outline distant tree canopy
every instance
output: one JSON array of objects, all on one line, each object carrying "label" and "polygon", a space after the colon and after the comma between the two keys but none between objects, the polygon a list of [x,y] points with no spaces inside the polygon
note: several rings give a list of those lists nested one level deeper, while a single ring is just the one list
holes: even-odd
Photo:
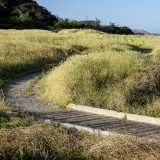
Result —
[{"label": "distant tree canopy", "polygon": [[64,19],[59,19],[59,20],[54,26],[55,28],[68,29],[74,29],[72,28],[79,29],[94,29],[108,33],[113,34],[124,34],[128,35],[130,34],[134,34],[131,29],[125,26],[121,26],[121,27],[115,24],[110,22],[110,24],[108,25],[101,25],[101,21],[97,19],[95,21],[91,20],[78,21],[74,20]]},{"label": "distant tree canopy", "polygon": [[58,18],[50,13],[48,10],[43,7],[38,5],[35,1],[31,0],[12,0],[14,1],[8,0],[0,0],[0,28],[4,28],[7,29],[11,28],[24,29],[41,28],[45,29],[47,25],[52,25],[54,21],[55,22],[58,21]]}]

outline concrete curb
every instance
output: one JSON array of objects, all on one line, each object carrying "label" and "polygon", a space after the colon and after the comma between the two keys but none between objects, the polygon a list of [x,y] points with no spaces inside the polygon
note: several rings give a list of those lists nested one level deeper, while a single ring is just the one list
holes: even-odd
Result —
[{"label": "concrete curb", "polygon": [[40,119],[38,120],[47,124],[50,124],[56,127],[59,127],[66,128],[70,131],[72,132],[79,131],[88,132],[86,133],[103,136],[106,137],[104,136],[119,137],[130,137],[134,138],[136,136],[133,136],[125,134],[126,135],[117,133],[116,132],[106,131],[101,130],[88,127],[77,125],[69,123],[64,123],[58,122],[48,119],[40,120]]},{"label": "concrete curb", "polygon": [[[68,123],[60,123],[59,126],[63,127],[67,127],[71,132],[74,131],[72,132],[77,131],[83,131],[93,134],[107,136],[114,136],[112,135],[116,136],[119,134],[116,133],[105,131],[100,130],[91,128],[89,127],[82,126]],[[55,123],[52,125],[57,126],[58,125],[57,122],[53,122]]]},{"label": "concrete curb", "polygon": [[95,114],[106,116],[127,120],[139,122],[152,124],[156,125],[160,125],[160,118],[156,118],[152,117],[144,116],[133,114],[126,113],[113,111],[111,110],[102,109],[86,106],[81,105],[69,104],[67,107],[67,109],[70,109],[80,111],[86,112],[90,113]]}]

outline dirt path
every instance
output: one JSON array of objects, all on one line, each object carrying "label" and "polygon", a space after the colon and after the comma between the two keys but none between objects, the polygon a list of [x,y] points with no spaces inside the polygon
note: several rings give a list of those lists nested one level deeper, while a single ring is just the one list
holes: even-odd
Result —
[{"label": "dirt path", "polygon": [[42,118],[49,119],[60,122],[64,123],[68,123],[82,126],[89,127],[95,129],[99,129],[105,131],[113,131],[117,133],[127,134],[140,137],[160,138],[160,126],[153,125],[149,124],[141,123],[130,121],[124,121],[124,120],[111,117],[103,116],[81,112],[64,109],[59,108],[55,106],[48,104],[41,99],[35,91],[32,96],[28,96],[26,92],[26,85],[28,81],[36,76],[42,74],[40,73],[36,73],[31,75],[30,75],[14,80],[13,80],[6,84],[3,88],[5,94],[7,98],[7,102],[14,108],[19,110],[23,110],[24,111],[29,113],[27,114],[37,115]]}]

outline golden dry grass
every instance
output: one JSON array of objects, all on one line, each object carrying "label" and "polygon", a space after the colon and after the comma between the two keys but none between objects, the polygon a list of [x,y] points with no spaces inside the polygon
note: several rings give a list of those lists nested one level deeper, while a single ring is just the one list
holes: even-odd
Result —
[{"label": "golden dry grass", "polygon": [[0,145],[1,159],[5,159],[10,158],[16,159],[18,157],[24,159],[26,158],[31,159],[50,159],[63,159],[67,160],[80,159],[96,160],[101,159],[101,160],[112,159],[119,160],[124,159],[133,160],[144,160],[142,159],[151,160],[160,159],[160,145],[159,141],[155,142],[147,141],[146,140],[132,139],[129,137],[98,137],[84,132],[71,132],[66,129],[51,127],[53,126],[38,123],[26,128],[15,128],[10,130],[6,129],[0,129]]},{"label": "golden dry grass", "polygon": [[[160,49],[158,45],[155,45],[160,41],[160,37],[156,36],[136,36],[132,35],[128,36],[124,35],[111,35],[91,30],[63,30],[58,32],[59,35],[63,34],[65,38],[68,34],[68,41],[65,42],[64,46],[79,45],[86,47],[85,55],[83,54],[74,56],[70,58],[65,62],[56,68],[53,69],[50,73],[45,76],[41,82],[40,87],[44,99],[54,104],[64,107],[69,103],[73,103],[93,106],[103,108],[115,110],[146,115],[159,117],[160,113],[153,110],[154,101],[158,101],[160,95],[159,84],[159,80],[160,70],[158,69],[160,64],[159,57]],[[157,73],[152,73],[155,69]],[[73,40],[69,40],[71,36]]]}]

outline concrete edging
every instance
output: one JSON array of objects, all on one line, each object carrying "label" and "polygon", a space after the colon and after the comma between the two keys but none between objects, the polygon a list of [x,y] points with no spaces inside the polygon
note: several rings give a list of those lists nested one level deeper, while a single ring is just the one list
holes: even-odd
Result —
[{"label": "concrete edging", "polygon": [[41,121],[47,124],[51,124],[56,127],[61,126],[59,127],[68,128],[68,130],[72,132],[79,131],[87,132],[87,133],[96,135],[112,137],[132,137],[132,138],[136,136],[133,136],[125,134],[126,135],[110,131],[105,131],[97,129],[96,129],[89,127],[77,125],[76,124],[66,123],[57,122],[49,119],[45,119],[43,120],[38,120]]},{"label": "concrete edging", "polygon": [[69,104],[67,107],[67,109],[70,109],[80,111],[86,112],[90,113],[95,114],[106,116],[127,120],[139,122],[152,124],[156,125],[160,125],[160,118],[157,118],[145,116],[134,114],[132,114],[120,112],[104,109],[97,108],[86,106],[81,105]]}]

